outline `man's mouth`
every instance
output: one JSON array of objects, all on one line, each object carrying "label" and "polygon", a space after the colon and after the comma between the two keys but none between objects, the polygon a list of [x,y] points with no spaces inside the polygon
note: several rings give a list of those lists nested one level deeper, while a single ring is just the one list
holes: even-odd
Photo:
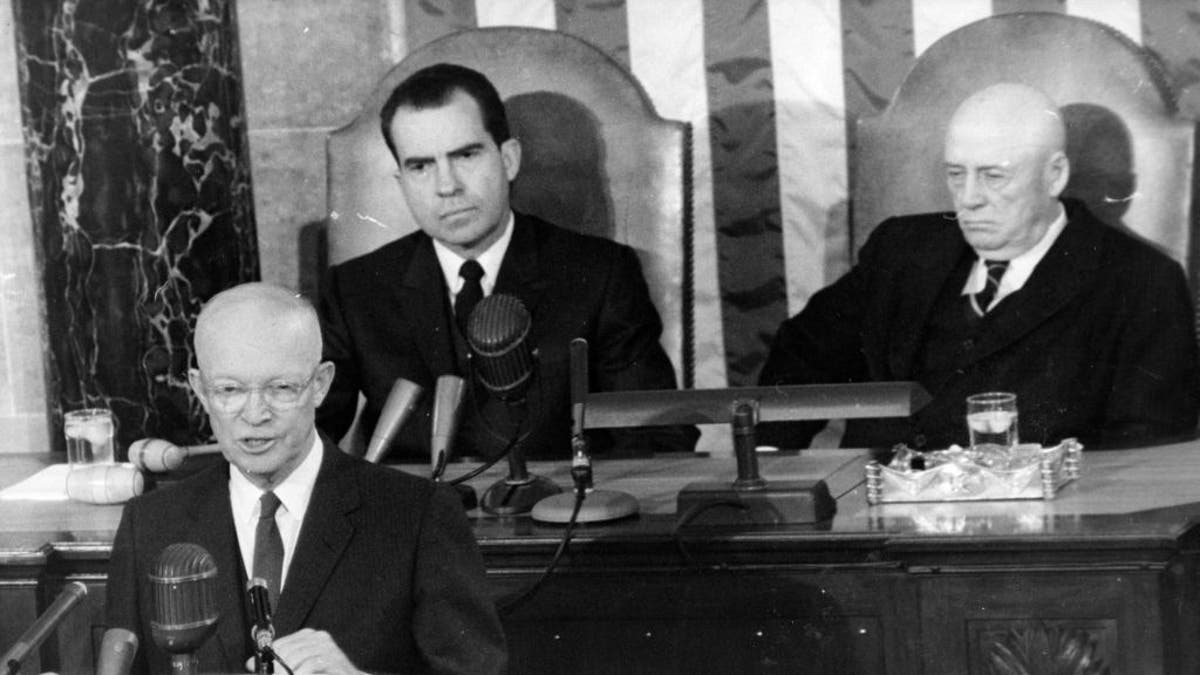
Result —
[{"label": "man's mouth", "polygon": [[475,211],[474,207],[467,206],[443,212],[439,217],[442,220],[452,220],[464,217],[469,215]]},{"label": "man's mouth", "polygon": [[248,451],[253,452],[262,452],[270,448],[275,441],[275,437],[246,437],[239,439],[239,444]]}]

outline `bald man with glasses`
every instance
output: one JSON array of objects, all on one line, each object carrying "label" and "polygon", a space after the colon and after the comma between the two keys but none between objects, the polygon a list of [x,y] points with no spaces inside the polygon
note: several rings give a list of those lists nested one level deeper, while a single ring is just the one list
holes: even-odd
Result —
[{"label": "bald man with glasses", "polygon": [[141,639],[134,672],[169,672],[171,656],[155,646],[150,627],[155,605],[148,577],[164,547],[180,542],[198,543],[214,557],[218,565],[217,600],[222,615],[216,633],[198,652],[201,672],[238,672],[252,667],[253,646],[244,589],[249,578],[266,580],[274,611],[277,659],[298,673],[414,672],[499,673],[506,667],[504,636],[485,585],[483,563],[458,497],[424,479],[371,464],[343,453],[315,429],[315,411],[329,390],[334,374],[334,364],[321,361],[321,332],[315,309],[288,289],[255,282],[222,292],[207,303],[198,318],[194,340],[198,367],[189,372],[189,382],[207,413],[226,462],[203,471],[169,488],[148,493],[127,504],[114,544],[107,592],[109,625],[133,630]]}]

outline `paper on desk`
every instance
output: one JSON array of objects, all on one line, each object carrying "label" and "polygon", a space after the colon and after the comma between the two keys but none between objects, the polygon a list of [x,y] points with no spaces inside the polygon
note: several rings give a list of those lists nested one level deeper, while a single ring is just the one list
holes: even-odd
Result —
[{"label": "paper on desk", "polygon": [[46,501],[65,501],[69,499],[67,492],[67,480],[69,465],[64,463],[48,466],[32,476],[18,483],[0,491],[0,500],[7,501],[23,500]]}]

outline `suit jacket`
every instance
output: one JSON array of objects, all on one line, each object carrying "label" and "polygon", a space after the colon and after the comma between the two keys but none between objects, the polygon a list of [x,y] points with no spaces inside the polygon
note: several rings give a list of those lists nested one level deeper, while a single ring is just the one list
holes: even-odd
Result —
[{"label": "suit jacket", "polygon": [[[857,265],[839,281],[814,295],[804,310],[781,325],[759,379],[762,384],[918,380],[927,386],[934,401],[907,419],[848,421],[842,444],[849,447],[886,447],[899,442],[932,449],[967,443],[964,397],[983,391],[1012,391],[1018,395],[1020,441],[1053,444],[1066,437],[1077,437],[1087,445],[1123,445],[1166,439],[1195,430],[1198,404],[1198,366],[1192,302],[1181,267],[1151,246],[1095,219],[1081,204],[1067,200],[1068,224],[1021,290],[1003,299],[983,318],[977,335],[962,346],[966,354],[959,368],[935,383],[919,368],[921,349],[934,305],[956,266],[974,256],[951,213],[894,218],[880,225],[863,248]],[[778,425],[764,430],[764,439],[790,447],[805,446],[822,423]]]},{"label": "suit jacket", "polygon": [[[493,456],[501,451],[522,414],[526,415],[524,449],[527,457],[570,457],[569,343],[580,336],[589,342],[589,371],[591,391],[675,389],[673,366],[659,343],[662,327],[633,249],[611,241],[571,232],[519,212],[493,291],[517,296],[533,316],[530,337],[538,352],[536,378],[528,391],[526,411],[513,413],[474,386],[464,402],[455,454]],[[359,390],[366,396],[361,425],[369,438],[394,380],[404,377],[426,388],[425,396],[393,445],[390,457],[428,460],[432,392],[439,374],[457,374],[469,380],[466,343],[455,327],[444,279],[429,236],[419,231],[329,270],[320,301],[326,358],[337,365],[332,389],[318,412],[318,426],[339,439],[353,422]],[[673,427],[589,434],[597,453],[611,449],[630,454],[693,449],[697,430]]]},{"label": "suit jacket", "polygon": [[[359,669],[377,672],[501,673],[507,665],[503,632],[485,585],[482,559],[457,495],[427,480],[368,463],[342,453],[324,438],[324,456],[289,571],[273,616],[277,635],[287,635],[303,627],[326,630]],[[220,463],[172,486],[136,497],[127,504],[115,539],[108,578],[107,609],[109,625],[133,630],[141,639],[134,672],[170,672],[170,656],[155,645],[150,627],[156,603],[147,577],[155,568],[161,551],[174,542],[192,542],[205,548],[216,560],[218,576],[214,595],[221,615],[216,632],[198,652],[202,672],[244,672],[244,663],[254,653],[249,637],[248,603],[244,603],[246,578],[232,516],[228,486],[229,464]]]}]

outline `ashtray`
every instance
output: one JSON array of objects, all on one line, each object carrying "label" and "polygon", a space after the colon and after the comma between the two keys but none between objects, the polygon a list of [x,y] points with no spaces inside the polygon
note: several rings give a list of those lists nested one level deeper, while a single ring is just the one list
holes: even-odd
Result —
[{"label": "ashtray", "polygon": [[893,502],[966,501],[1029,499],[1053,500],[1061,487],[1080,476],[1083,445],[1071,437],[1052,447],[1044,447],[1039,444],[1021,444],[1009,449],[992,446],[965,449],[958,446],[931,452],[917,452],[901,446],[887,466],[873,460],[865,466],[868,505]]}]

